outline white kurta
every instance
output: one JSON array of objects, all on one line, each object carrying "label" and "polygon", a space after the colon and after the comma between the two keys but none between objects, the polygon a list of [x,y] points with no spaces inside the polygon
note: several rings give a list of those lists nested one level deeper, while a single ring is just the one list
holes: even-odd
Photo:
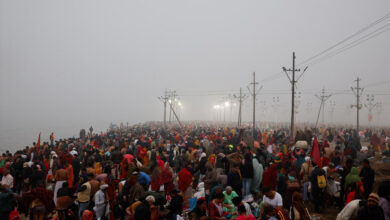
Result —
[{"label": "white kurta", "polygon": [[96,214],[96,216],[99,220],[104,214],[105,208],[105,195],[103,191],[102,190],[98,190],[100,191],[97,191],[94,197],[95,199],[95,204],[94,208],[93,208]]}]

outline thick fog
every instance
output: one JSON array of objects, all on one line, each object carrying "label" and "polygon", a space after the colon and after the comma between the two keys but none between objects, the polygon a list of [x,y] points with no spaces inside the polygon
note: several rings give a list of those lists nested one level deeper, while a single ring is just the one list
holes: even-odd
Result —
[{"label": "thick fog", "polygon": [[[256,116],[258,120],[277,121],[288,121],[290,117],[291,86],[281,67],[292,68],[292,51],[295,51],[297,64],[335,44],[390,12],[390,0],[375,1],[357,0],[335,1],[240,1],[233,0],[197,1],[168,0],[160,1],[126,1],[80,0],[54,1],[50,0],[18,1],[0,0],[0,151],[26,146],[37,139],[38,133],[42,132],[43,141],[47,141],[51,131],[58,137],[77,136],[80,129],[92,126],[98,131],[107,129],[110,123],[135,123],[163,119],[163,104],[157,97],[162,96],[165,89],[175,90],[182,105],[179,113],[182,120],[223,120],[223,112],[212,107],[226,102],[229,94],[238,93],[240,86],[249,96],[247,88],[254,72],[262,88],[258,96]],[[390,121],[390,73],[390,18],[381,22],[352,39],[356,40],[386,25],[381,31],[385,31],[338,54],[298,66],[302,70],[308,64],[308,69],[297,85],[299,107],[297,117],[298,122],[315,122],[320,104],[315,95],[323,88],[332,95],[325,107],[325,123],[338,123],[355,124],[356,111],[349,106],[357,101],[351,90],[357,77],[361,77],[361,86],[365,87],[361,101],[365,103],[367,94],[374,94],[375,102],[382,102],[382,108],[373,108],[373,121],[368,122],[368,110],[364,106],[361,112],[361,124],[366,125],[389,125]],[[252,102],[248,96],[243,105],[243,121],[251,120]],[[225,108],[225,120],[237,120],[237,105]]]}]

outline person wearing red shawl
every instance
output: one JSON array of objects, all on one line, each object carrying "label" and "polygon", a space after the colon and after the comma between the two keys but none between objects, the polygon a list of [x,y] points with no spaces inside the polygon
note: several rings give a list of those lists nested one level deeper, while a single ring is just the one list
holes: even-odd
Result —
[{"label": "person wearing red shawl", "polygon": [[48,157],[46,157],[43,162],[44,162],[45,169],[45,173],[47,176],[49,169],[50,171],[50,158]]},{"label": "person wearing red shawl", "polygon": [[122,180],[127,178],[128,173],[128,169],[129,163],[127,159],[123,159],[121,163],[120,164],[121,170],[120,175],[120,179]]},{"label": "person wearing red shawl", "polygon": [[164,192],[166,196],[169,195],[174,188],[173,180],[172,182],[173,177],[172,173],[170,169],[169,163],[166,163],[165,167],[162,171],[160,175],[160,184],[163,185],[164,185]]},{"label": "person wearing red shawl", "polygon": [[165,164],[163,160],[159,159],[162,157],[158,156],[157,158],[158,160],[157,161],[158,165],[162,171],[164,168],[164,164]]},{"label": "person wearing red shawl", "polygon": [[20,209],[22,213],[29,214],[29,210],[31,211],[30,214],[34,215],[34,219],[43,219],[44,217],[45,216],[53,211],[55,207],[55,205],[53,201],[53,191],[50,191],[44,188],[43,183],[41,182],[34,188],[30,191],[22,194],[22,201],[19,208]]},{"label": "person wearing red shawl", "polygon": [[161,185],[160,180],[161,170],[159,166],[160,165],[154,164],[154,168],[152,168],[151,180],[150,184],[151,182],[151,190],[157,192],[159,191]]},{"label": "person wearing red shawl", "polygon": [[192,180],[192,175],[188,170],[187,168],[183,167],[181,171],[178,174],[179,179],[178,184],[179,189],[184,193],[191,184]]},{"label": "person wearing red shawl", "polygon": [[67,180],[69,188],[71,188],[72,190],[73,186],[73,168],[70,162],[69,164],[65,165],[66,168],[65,169],[67,172],[69,176]]},{"label": "person wearing red shawl", "polygon": [[189,186],[191,185],[193,176],[192,175],[187,168],[183,167],[181,171],[178,174],[178,179],[179,177],[178,183],[178,187],[179,189],[182,193],[184,201],[184,207],[188,208],[188,195],[185,195],[188,193],[186,193]]},{"label": "person wearing red shawl", "polygon": [[277,166],[276,164],[272,164],[271,167],[266,170],[263,175],[262,186],[263,187],[268,187],[273,190],[276,190],[277,182]]},{"label": "person wearing red shawl", "polygon": [[[117,185],[116,181],[113,180],[111,176],[110,176],[104,181],[102,181],[107,183],[109,187],[107,189],[107,193],[109,200],[109,202],[110,210],[115,210],[114,209],[114,208],[116,201],[116,185]],[[112,211],[110,213],[110,220],[115,220],[114,212]]]}]

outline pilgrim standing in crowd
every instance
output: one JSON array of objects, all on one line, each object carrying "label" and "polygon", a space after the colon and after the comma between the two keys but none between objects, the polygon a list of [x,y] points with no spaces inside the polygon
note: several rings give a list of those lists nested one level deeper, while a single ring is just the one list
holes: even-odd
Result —
[{"label": "pilgrim standing in crowd", "polygon": [[[36,220],[51,219],[55,220],[80,219],[176,220],[181,219],[199,220],[214,219],[220,220],[227,219],[249,220],[258,219],[307,220],[319,215],[336,202],[340,211],[337,216],[337,220],[356,219],[383,219],[390,220],[389,181],[379,182],[378,191],[374,186],[377,180],[373,169],[375,148],[386,158],[390,131],[382,131],[380,140],[368,130],[361,138],[356,131],[346,128],[314,128],[296,132],[295,142],[291,141],[288,128],[284,127],[275,130],[257,129],[254,135],[250,129],[230,127],[220,128],[202,123],[196,126],[188,122],[182,127],[171,126],[165,129],[160,123],[151,123],[111,129],[104,133],[96,134],[91,127],[89,134],[81,130],[79,138],[55,139],[53,132],[50,136],[50,143],[40,141],[13,154],[6,152],[0,157],[0,219],[30,218]],[[360,138],[370,139],[373,146],[361,146]],[[356,167],[360,162],[361,168]]]}]

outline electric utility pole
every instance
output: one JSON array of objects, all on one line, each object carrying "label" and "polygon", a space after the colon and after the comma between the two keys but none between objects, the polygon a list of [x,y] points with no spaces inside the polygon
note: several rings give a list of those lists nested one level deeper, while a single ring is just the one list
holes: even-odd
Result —
[{"label": "electric utility pole", "polygon": [[357,111],[357,132],[359,132],[359,111],[362,107],[362,105],[360,103],[360,96],[362,95],[364,88],[361,88],[359,84],[359,82],[362,80],[358,77],[355,81],[357,84],[357,86],[355,87],[351,87],[351,88],[354,93],[356,97],[356,105],[351,105],[351,107],[356,107]]},{"label": "electric utility pole", "polygon": [[239,104],[238,119],[238,127],[241,127],[242,119],[242,104],[244,100],[246,97],[246,95],[244,94],[242,94],[242,88],[240,88],[240,91],[239,96],[238,96],[234,94],[233,97],[233,98],[237,99]]},{"label": "electric utility pole", "polygon": [[324,125],[324,117],[325,113],[324,109],[326,108],[324,108],[326,101],[333,95],[331,94],[326,94],[325,90],[323,87],[321,94],[321,95],[316,94],[315,96],[321,101],[321,102],[317,118],[316,125],[315,127],[317,127],[319,116],[322,110],[322,122]]},{"label": "electric utility pole", "polygon": [[255,115],[256,99],[256,95],[262,88],[262,86],[260,87],[258,91],[256,91],[256,87],[258,84],[258,82],[256,82],[255,77],[255,72],[253,72],[253,82],[249,84],[253,85],[252,92],[251,89],[248,87],[247,87],[249,91],[252,96],[253,100],[253,123],[252,134],[255,139],[256,132],[255,129],[256,128],[255,121]]},{"label": "electric utility pole", "polygon": [[[291,117],[291,129],[290,127],[291,135],[291,139],[294,140],[294,126],[295,108],[295,85],[305,72],[306,71],[308,67],[305,67],[305,68],[302,73],[296,80],[295,75],[296,72],[300,72],[300,69],[296,69],[295,66],[295,61],[296,57],[295,56],[295,52],[293,52],[292,63],[292,69],[287,69],[284,67],[282,68],[290,82],[292,87],[292,98]],[[290,78],[287,72],[292,72],[292,78]]]},{"label": "electric utility pole", "polygon": [[162,101],[164,105],[164,117],[163,115],[164,126],[166,129],[166,106],[169,99],[167,89],[165,89],[164,96],[161,96],[157,98]]},{"label": "electric utility pole", "polygon": [[172,109],[174,109],[176,107],[177,97],[176,91],[170,91],[169,94],[169,98],[168,102],[172,105],[172,108],[170,108],[169,118],[169,122],[171,122],[173,119],[172,113]]},{"label": "electric utility pole", "polygon": [[367,94],[366,97],[367,95],[367,104],[364,104],[364,106],[368,109],[369,113],[368,117],[368,121],[371,122],[373,117],[372,115],[372,111],[376,106],[379,103],[374,103],[375,97],[374,99],[374,95]]}]

